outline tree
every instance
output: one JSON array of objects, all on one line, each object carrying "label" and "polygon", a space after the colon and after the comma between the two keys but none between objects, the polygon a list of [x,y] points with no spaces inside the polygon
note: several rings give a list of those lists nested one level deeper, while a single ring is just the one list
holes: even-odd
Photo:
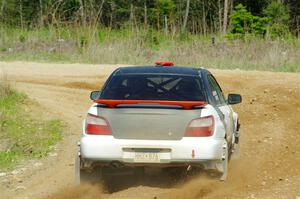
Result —
[{"label": "tree", "polygon": [[[296,34],[300,31],[300,0],[189,0],[34,0],[0,0],[0,25],[16,26],[25,28],[32,27],[41,27],[51,25],[57,25],[61,26],[68,25],[79,25],[92,27],[101,26],[117,29],[126,27],[130,24],[133,29],[141,27],[154,28],[168,32],[170,29],[173,34],[180,31],[186,31],[195,34],[207,34],[219,32],[228,33],[228,26],[233,27],[231,19],[234,7],[242,3],[252,15],[252,26],[260,27],[260,23],[264,24],[259,17],[267,16],[270,20],[269,33],[277,32],[281,35],[289,29]],[[252,34],[255,28],[248,26],[249,22],[243,23],[243,30]],[[239,27],[235,27],[234,31],[238,31]]]},{"label": "tree", "polygon": [[221,4],[221,0],[218,0],[218,14],[219,26],[219,30],[221,34],[222,31],[222,11]]},{"label": "tree", "polygon": [[175,5],[173,1],[171,0],[157,0],[156,3],[157,21],[157,28],[159,29],[161,23],[167,25],[165,24],[166,18],[170,18],[171,14],[173,13],[175,9]]},{"label": "tree", "polygon": [[226,34],[227,29],[227,25],[228,13],[228,0],[224,0],[224,11],[223,26],[223,34]]},{"label": "tree", "polygon": [[274,1],[272,1],[263,11],[264,15],[269,18],[270,21],[269,32],[271,36],[272,37],[283,36],[289,33],[289,28],[288,26],[290,18],[290,12],[289,7],[280,2]]},{"label": "tree", "polygon": [[251,12],[247,11],[246,7],[241,4],[240,4],[235,7],[233,12],[230,17],[232,26],[231,29],[229,36],[231,38],[240,38],[244,37],[246,33],[257,35],[262,35],[266,32],[269,21],[270,20],[266,17],[252,16]]},{"label": "tree", "polygon": [[240,4],[246,6],[249,11],[250,12],[255,16],[263,16],[263,9],[267,6],[270,1],[274,1],[272,0],[234,0],[234,7]]},{"label": "tree", "polygon": [[274,1],[273,1],[263,10],[263,14],[268,17],[270,18],[272,23],[283,24],[288,24],[289,22],[290,16],[290,12],[289,7],[280,2]]},{"label": "tree", "polygon": [[190,5],[190,0],[185,1],[187,2],[186,5],[185,15],[182,29],[184,32],[186,29],[187,21],[189,13]]},{"label": "tree", "polygon": [[81,20],[81,24],[84,26],[86,26],[86,21],[84,5],[83,0],[79,0],[80,6],[80,10]]},{"label": "tree", "polygon": [[290,9],[290,23],[291,29],[294,34],[298,36],[300,36],[300,1],[298,0],[286,0],[286,2]]}]

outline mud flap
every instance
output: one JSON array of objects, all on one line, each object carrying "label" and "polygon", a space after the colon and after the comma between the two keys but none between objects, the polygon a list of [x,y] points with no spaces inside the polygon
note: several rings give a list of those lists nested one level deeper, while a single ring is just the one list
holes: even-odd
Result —
[{"label": "mud flap", "polygon": [[240,147],[239,138],[240,136],[239,131],[236,131],[234,134],[234,143],[232,148],[231,153],[230,159],[238,159],[240,156]]},{"label": "mud flap", "polygon": [[75,162],[75,184],[78,185],[79,185],[83,183],[98,183],[102,181],[103,179],[102,168],[94,168],[89,170],[87,169],[83,169],[83,163],[80,156],[80,147],[77,154],[76,153]]},{"label": "mud flap", "polygon": [[225,139],[223,144],[222,151],[223,149],[222,156],[222,160],[218,163],[216,163],[216,168],[221,174],[220,179],[221,181],[225,181],[227,179],[228,171],[229,154],[228,144],[226,140]]},{"label": "mud flap", "polygon": [[75,161],[75,183],[76,185],[80,185],[80,161],[79,154],[76,154]]},{"label": "mud flap", "polygon": [[79,163],[77,163],[76,162],[77,166],[75,166],[75,170],[76,184],[79,185],[83,183],[95,184],[96,183],[102,183],[103,179],[103,177],[102,168],[94,168],[90,170],[86,169],[81,169],[80,166],[80,159],[78,156]]},{"label": "mud flap", "polygon": [[231,156],[230,159],[234,160],[239,159],[240,155],[240,144],[235,144],[232,150]]}]

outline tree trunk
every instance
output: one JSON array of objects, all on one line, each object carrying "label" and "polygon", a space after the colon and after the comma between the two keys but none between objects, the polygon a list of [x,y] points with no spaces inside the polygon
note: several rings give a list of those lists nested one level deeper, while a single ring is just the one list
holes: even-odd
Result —
[{"label": "tree trunk", "polygon": [[223,27],[223,34],[226,34],[227,28],[228,13],[228,0],[224,0],[224,12]]},{"label": "tree trunk", "polygon": [[40,15],[39,13],[40,17],[40,24],[39,22],[40,27],[43,27],[44,24],[43,21],[44,23],[43,18],[43,9],[42,0],[39,0],[40,10]]},{"label": "tree trunk", "polygon": [[[234,0],[231,0],[230,3],[230,10],[229,14],[230,16],[233,12],[234,6]],[[231,18],[229,21],[229,26],[231,26]]]},{"label": "tree trunk", "polygon": [[192,33],[195,34],[196,32],[195,25],[194,16],[192,19]]},{"label": "tree trunk", "polygon": [[4,12],[4,8],[6,3],[6,0],[2,0],[1,9],[1,17],[3,21]]},{"label": "tree trunk", "polygon": [[86,26],[86,19],[84,11],[84,7],[83,0],[81,0],[79,1],[80,5],[80,8],[81,22],[84,27]]},{"label": "tree trunk", "polygon": [[112,28],[113,20],[113,12],[111,12],[110,15],[109,26],[109,30],[113,29]]},{"label": "tree trunk", "polygon": [[103,6],[105,2],[105,0],[102,0],[102,1],[97,13],[97,17],[96,21],[97,23],[95,23],[95,27],[97,25],[98,21],[99,21],[99,25],[101,21],[100,20],[101,19]]},{"label": "tree trunk", "polygon": [[203,31],[203,34],[206,35],[206,19],[205,8],[204,3],[203,1],[202,8],[202,22],[203,26],[202,24]]},{"label": "tree trunk", "polygon": [[160,12],[161,11],[157,10],[157,30],[160,30]]},{"label": "tree trunk", "polygon": [[187,30],[186,29],[187,21],[189,13],[190,4],[190,0],[187,0],[186,3],[186,7],[184,19],[182,30],[183,31]]},{"label": "tree trunk", "polygon": [[222,13],[221,4],[221,0],[218,0],[218,7],[219,11],[218,11],[219,25],[219,31],[221,34],[222,30]]},{"label": "tree trunk", "polygon": [[166,14],[164,17],[165,28],[164,29],[165,35],[169,34],[168,33],[168,20]]},{"label": "tree trunk", "polygon": [[209,16],[210,24],[209,28],[210,28],[209,32],[211,33],[215,32],[214,31],[213,21],[212,16],[210,12]]},{"label": "tree trunk", "polygon": [[130,7],[130,22],[132,30],[133,32],[134,28],[134,15],[133,11],[134,13],[133,9],[133,5],[131,2]]},{"label": "tree trunk", "polygon": [[300,16],[297,16],[296,21],[296,34],[299,39],[300,34],[299,36],[300,32],[299,22],[300,20]]},{"label": "tree trunk", "polygon": [[20,0],[19,3],[19,7],[20,21],[21,28],[23,29],[23,11],[22,0]]},{"label": "tree trunk", "polygon": [[147,5],[145,0],[144,5],[144,25],[147,26]]}]

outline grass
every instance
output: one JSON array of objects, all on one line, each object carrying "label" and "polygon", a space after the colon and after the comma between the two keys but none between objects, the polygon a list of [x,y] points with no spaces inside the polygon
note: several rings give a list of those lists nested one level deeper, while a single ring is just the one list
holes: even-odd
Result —
[{"label": "grass", "polygon": [[25,110],[24,105],[28,100],[26,96],[11,89],[7,83],[0,81],[0,171],[3,171],[12,169],[22,161],[34,158],[40,158],[46,156],[52,146],[58,142],[61,138],[62,124],[61,120],[38,120],[34,118],[32,114]]},{"label": "grass", "polygon": [[[78,63],[109,64],[152,64],[156,60],[172,60],[178,65],[183,65],[202,66],[212,68],[230,69],[257,70],[292,72],[300,72],[300,39],[291,36],[287,38],[271,40],[248,36],[243,40],[228,40],[224,37],[219,35],[211,35],[205,36],[186,34],[176,35],[169,34],[169,35],[150,29],[139,29],[132,31],[127,29],[117,30],[110,30],[103,28],[98,28],[54,27],[27,30],[4,27],[0,27],[0,60],[5,61],[13,61],[17,60],[47,62]],[[212,37],[215,37],[215,45],[211,43]]]}]

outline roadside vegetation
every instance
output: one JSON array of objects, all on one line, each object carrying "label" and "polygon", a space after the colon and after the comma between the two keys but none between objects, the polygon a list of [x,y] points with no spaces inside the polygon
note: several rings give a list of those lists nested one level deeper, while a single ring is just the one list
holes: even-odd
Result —
[{"label": "roadside vegetation", "polygon": [[110,30],[101,28],[97,29],[69,28],[64,27],[59,29],[40,29],[32,30],[10,29],[0,30],[6,39],[5,44],[1,44],[0,60],[5,61],[12,61],[17,60],[47,62],[76,63],[111,64],[152,64],[157,60],[170,60],[179,65],[189,65],[225,69],[262,70],[292,72],[300,72],[300,40],[293,38],[268,40],[255,37],[251,35],[245,35],[243,39],[229,40],[220,35],[210,35],[204,36],[190,35],[183,35],[167,36],[160,32],[152,31],[147,31],[142,29],[137,32],[132,32],[128,29],[120,30]]},{"label": "roadside vegetation", "polygon": [[12,169],[21,162],[28,159],[39,158],[46,156],[50,149],[55,144],[61,139],[62,123],[58,120],[40,120],[27,110],[25,109],[25,105],[28,101],[26,95],[13,90],[6,81],[0,80],[0,171],[3,171]]},{"label": "roadside vegetation", "polygon": [[8,61],[21,60],[32,61],[107,64],[151,64],[156,60],[171,60],[180,65],[203,66],[213,68],[280,71],[291,72],[300,72],[300,41],[299,37],[300,29],[300,3],[295,1],[261,0],[257,1],[235,0],[188,0],[184,1],[174,0],[132,1],[106,0],[68,0],[64,1],[50,0],[44,0],[34,3],[29,1],[5,0],[0,0],[1,9],[0,14],[0,60]]}]

